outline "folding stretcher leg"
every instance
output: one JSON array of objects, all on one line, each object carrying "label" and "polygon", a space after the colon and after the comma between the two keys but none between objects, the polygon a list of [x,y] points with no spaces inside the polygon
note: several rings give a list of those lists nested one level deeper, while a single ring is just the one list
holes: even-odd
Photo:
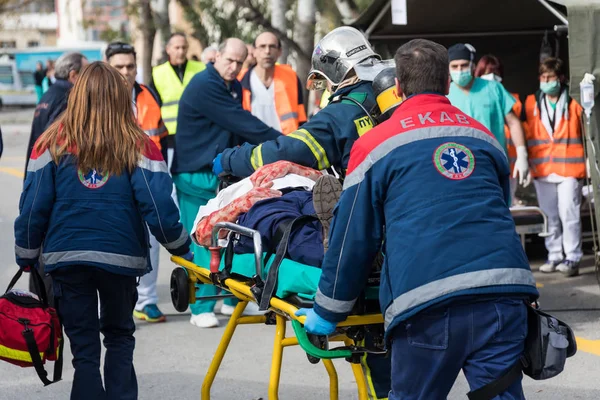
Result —
[{"label": "folding stretcher leg", "polygon": [[[356,381],[358,393],[358,400],[367,400],[369,399],[368,395],[368,391],[366,379],[364,372],[360,363],[351,363],[351,367]],[[350,339],[345,339],[344,342],[346,346],[350,346],[355,343]]]},{"label": "folding stretcher leg", "polygon": [[324,359],[322,361],[326,369],[329,376],[330,384],[330,400],[338,400],[339,396],[338,395],[338,387],[339,387],[337,371],[332,361]]},{"label": "folding stretcher leg", "polygon": [[202,385],[201,392],[201,400],[210,400],[210,391],[219,368],[232,337],[238,324],[238,320],[241,316],[246,307],[247,303],[246,301],[240,301],[235,308],[233,313],[225,329],[218,347],[212,360]]},{"label": "folding stretcher leg", "polygon": [[278,400],[278,393],[279,387],[283,353],[283,340],[285,339],[286,331],[286,319],[280,315],[276,315],[276,330],[274,342],[272,361],[269,385],[269,400]]}]

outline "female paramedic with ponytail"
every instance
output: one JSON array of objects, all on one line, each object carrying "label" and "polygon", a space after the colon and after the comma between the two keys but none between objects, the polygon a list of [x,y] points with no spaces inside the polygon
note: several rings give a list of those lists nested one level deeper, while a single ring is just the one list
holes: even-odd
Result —
[{"label": "female paramedic with ponytail", "polygon": [[[20,214],[15,223],[16,259],[19,267],[28,270],[40,260],[54,281],[54,290],[58,312],[70,341],[75,372],[70,399],[137,399],[138,391],[133,359],[135,325],[132,315],[137,296],[136,279],[150,271],[147,223],[151,232],[170,253],[191,259],[189,236],[179,221],[178,209],[170,197],[172,182],[160,152],[156,146],[137,125],[132,108],[131,92],[119,72],[105,63],[95,62],[85,68],[70,94],[66,111],[37,141],[28,164],[28,172],[20,202]],[[104,367],[104,386],[100,372],[100,331],[103,335],[106,352]],[[98,295],[100,299],[100,317],[98,317]]]}]

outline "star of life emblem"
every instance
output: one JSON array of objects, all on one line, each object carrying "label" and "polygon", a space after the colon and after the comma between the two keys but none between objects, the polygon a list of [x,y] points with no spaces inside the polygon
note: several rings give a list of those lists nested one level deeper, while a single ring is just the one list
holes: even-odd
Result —
[{"label": "star of life emblem", "polygon": [[467,178],[472,174],[475,167],[475,159],[473,153],[465,146],[455,143],[450,142],[441,145],[434,152],[433,160],[436,170],[447,178],[453,180],[461,180]]},{"label": "star of life emblem", "polygon": [[90,189],[97,189],[103,186],[108,180],[110,174],[101,174],[96,170],[94,169],[85,174],[80,170],[78,170],[78,177],[81,183],[86,187]]}]

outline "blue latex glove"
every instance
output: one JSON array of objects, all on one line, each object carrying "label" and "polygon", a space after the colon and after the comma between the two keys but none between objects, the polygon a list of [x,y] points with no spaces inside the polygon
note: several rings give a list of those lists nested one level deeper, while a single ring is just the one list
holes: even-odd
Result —
[{"label": "blue latex glove", "polygon": [[194,256],[193,252],[190,251],[181,257],[190,262],[193,262]]},{"label": "blue latex glove", "polygon": [[337,324],[336,322],[331,322],[323,318],[316,313],[313,309],[305,308],[301,308],[294,314],[297,316],[306,316],[306,319],[304,323],[304,326],[307,332],[312,334],[319,335],[328,335],[334,332]]},{"label": "blue latex glove", "polygon": [[212,170],[215,175],[215,176],[219,176],[220,174],[224,173],[224,170],[221,163],[222,153],[221,153],[217,155],[213,161],[213,166]]}]

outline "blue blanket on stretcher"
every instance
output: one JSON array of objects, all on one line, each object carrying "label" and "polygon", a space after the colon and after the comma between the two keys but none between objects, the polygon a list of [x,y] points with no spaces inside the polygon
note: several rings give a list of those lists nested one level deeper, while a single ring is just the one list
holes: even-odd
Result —
[{"label": "blue blanket on stretcher", "polygon": [[[238,220],[239,225],[259,231],[262,239],[263,249],[270,249],[271,245],[278,226],[282,222],[294,219],[300,216],[315,214],[312,198],[312,192],[303,190],[296,190],[292,189],[279,198],[266,199],[255,204],[248,213],[242,215]],[[316,221],[299,227],[291,232],[287,257],[292,260],[309,266],[320,267],[324,256],[322,229],[321,224]],[[235,254],[248,254],[254,252],[252,238],[242,237],[234,248]]]}]

